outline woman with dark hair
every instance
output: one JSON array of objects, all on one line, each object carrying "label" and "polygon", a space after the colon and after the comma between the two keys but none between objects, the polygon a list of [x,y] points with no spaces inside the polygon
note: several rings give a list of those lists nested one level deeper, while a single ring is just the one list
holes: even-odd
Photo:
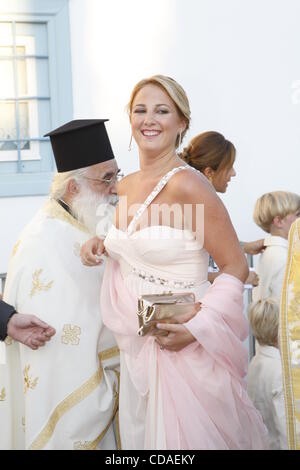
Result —
[{"label": "woman with dark hair", "polygon": [[200,134],[193,138],[188,145],[183,151],[180,156],[184,161],[197,170],[201,171],[211,183],[217,192],[221,193],[225,193],[231,178],[237,175],[233,166],[236,158],[236,150],[233,144],[220,133],[212,131],[208,131]]},{"label": "woman with dark hair", "polygon": [[[218,193],[225,193],[231,178],[236,176],[234,165],[236,157],[236,149],[232,142],[226,139],[221,133],[213,131],[206,131],[194,137],[180,155],[181,159],[194,168],[201,172],[210,182]],[[253,255],[258,254],[264,249],[264,239],[260,239],[252,242],[240,242],[245,253]],[[245,283],[258,286],[258,277],[254,271],[251,271]],[[210,273],[209,280],[213,281],[216,276]]]}]

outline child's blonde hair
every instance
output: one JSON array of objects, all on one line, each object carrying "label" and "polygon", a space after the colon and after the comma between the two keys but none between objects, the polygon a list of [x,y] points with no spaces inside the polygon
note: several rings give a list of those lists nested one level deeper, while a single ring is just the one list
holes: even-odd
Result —
[{"label": "child's blonde hair", "polygon": [[257,200],[255,205],[253,217],[256,224],[266,232],[270,234],[271,227],[274,219],[277,215],[282,219],[288,215],[297,211],[300,207],[300,196],[294,193],[281,191],[267,193],[262,196]]},{"label": "child's blonde hair", "polygon": [[279,314],[279,306],[278,301],[272,298],[267,298],[265,299],[259,300],[251,304],[249,308],[248,316],[252,331],[256,339],[260,345],[278,346],[278,336]]}]

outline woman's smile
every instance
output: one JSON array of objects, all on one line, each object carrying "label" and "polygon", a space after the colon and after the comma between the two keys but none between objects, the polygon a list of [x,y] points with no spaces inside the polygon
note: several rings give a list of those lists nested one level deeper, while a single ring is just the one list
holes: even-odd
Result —
[{"label": "woman's smile", "polygon": [[161,131],[159,130],[152,130],[148,129],[144,129],[140,132],[142,133],[144,137],[149,138],[151,138],[159,136],[161,133]]}]

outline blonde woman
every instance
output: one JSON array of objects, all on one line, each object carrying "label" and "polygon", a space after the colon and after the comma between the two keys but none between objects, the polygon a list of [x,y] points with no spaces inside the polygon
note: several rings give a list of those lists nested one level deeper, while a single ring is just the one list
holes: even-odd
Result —
[{"label": "blonde woman", "polygon": [[[183,88],[171,78],[159,75],[138,82],[134,89],[128,107],[133,138],[139,147],[140,170],[124,178],[119,185],[120,202],[115,221],[104,242],[108,257],[102,289],[102,315],[105,323],[116,335],[121,355],[121,379],[119,408],[122,449],[261,449],[266,447],[266,430],[260,417],[247,395],[244,380],[247,369],[247,352],[242,344],[248,334],[247,323],[242,312],[243,283],[248,276],[248,267],[226,210],[212,187],[203,175],[183,163],[176,153],[176,148],[188,129],[190,120],[189,102]],[[197,300],[202,302],[201,310],[184,324],[162,324],[156,326],[168,335],[138,337],[137,302],[141,294],[166,292],[182,292],[194,291]],[[81,250],[83,262],[88,265],[96,264],[100,241],[93,240]],[[215,259],[222,273],[211,287],[207,279],[209,252]],[[204,218],[198,223],[198,209],[204,206]],[[173,208],[173,216],[167,217]]]}]

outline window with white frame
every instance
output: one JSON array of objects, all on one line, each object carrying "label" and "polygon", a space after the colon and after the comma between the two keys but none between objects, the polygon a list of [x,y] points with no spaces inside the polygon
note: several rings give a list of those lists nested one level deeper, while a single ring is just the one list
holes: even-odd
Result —
[{"label": "window with white frame", "polygon": [[[49,139],[42,136],[53,128],[72,118],[71,79],[70,54],[68,31],[68,11],[64,10],[65,28],[61,16],[59,23],[62,31],[57,30],[56,18],[66,4],[67,0],[55,0],[56,10],[51,9],[51,2],[43,2],[43,12],[32,11],[4,17],[0,14],[0,196],[30,195],[47,193],[55,167]],[[49,3],[49,15],[46,15],[45,6]],[[61,48],[59,42],[62,38],[65,48]],[[37,7],[42,2],[33,2]],[[64,91],[64,100],[59,98]],[[26,3],[21,2],[25,8]]]},{"label": "window with white frame", "polygon": [[[39,110],[45,114],[45,120],[50,128],[49,90],[48,81],[47,24],[33,24],[13,22],[0,22],[0,74],[1,78],[0,99],[0,162],[13,161],[18,162],[18,172],[25,168],[22,162],[41,159],[40,148],[40,142],[44,140],[40,137],[39,128]],[[41,100],[45,102],[42,109],[38,106]],[[40,39],[37,43],[37,35]]]}]

